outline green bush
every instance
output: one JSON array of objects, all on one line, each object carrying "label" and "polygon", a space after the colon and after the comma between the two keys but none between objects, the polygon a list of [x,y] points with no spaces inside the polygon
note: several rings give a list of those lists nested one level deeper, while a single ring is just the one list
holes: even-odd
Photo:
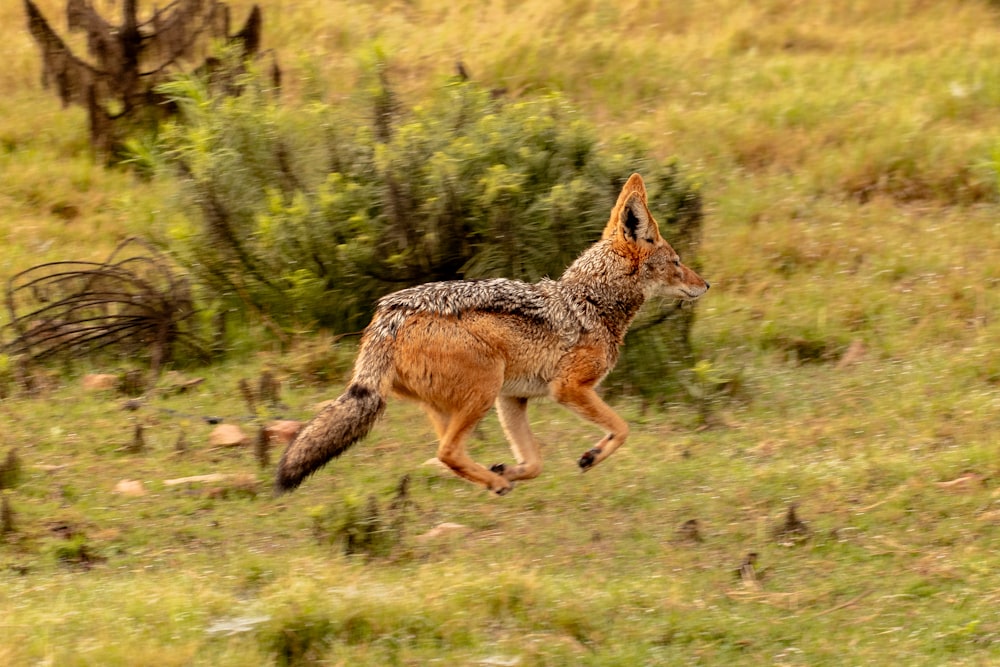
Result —
[{"label": "green bush", "polygon": [[401,479],[395,495],[390,502],[382,505],[374,495],[369,495],[366,502],[362,502],[358,496],[351,494],[345,495],[335,507],[317,506],[310,510],[313,534],[320,544],[337,544],[343,549],[343,553],[348,556],[358,555],[370,559],[390,556],[399,550],[402,545],[410,518],[411,502],[409,498],[409,475]]},{"label": "green bush", "polygon": [[317,664],[335,639],[333,620],[323,613],[297,609],[287,610],[283,616],[264,627],[259,633],[258,640],[261,646],[266,652],[274,657],[275,664],[284,667],[299,665]]},{"label": "green bush", "polygon": [[[169,243],[212,294],[242,302],[284,326],[326,327],[344,333],[363,329],[378,298],[388,292],[423,282],[502,276],[530,281],[560,274],[580,251],[599,237],[620,188],[632,171],[642,172],[650,192],[650,204],[666,235],[686,257],[696,249],[701,219],[699,195],[673,164],[654,161],[635,138],[623,138],[602,146],[593,128],[558,94],[524,100],[501,100],[475,84],[457,81],[444,86],[425,102],[404,110],[378,68],[357,99],[335,106],[317,102],[283,107],[256,80],[245,79],[240,97],[212,97],[202,83],[188,78],[166,88],[181,110],[181,121],[162,132],[161,154],[166,165],[182,173],[193,223],[171,229]],[[668,307],[648,308],[629,344],[623,363],[632,386],[645,391],[648,384],[637,373],[673,359],[682,367],[690,366],[688,335],[693,313]],[[662,392],[664,375],[659,370],[649,377]]]}]

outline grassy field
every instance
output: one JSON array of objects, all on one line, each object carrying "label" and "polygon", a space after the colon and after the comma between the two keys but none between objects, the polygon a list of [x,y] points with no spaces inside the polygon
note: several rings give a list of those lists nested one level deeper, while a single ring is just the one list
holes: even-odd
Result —
[{"label": "grassy field", "polygon": [[[497,499],[423,464],[434,452],[433,434],[415,407],[395,402],[375,434],[289,496],[272,498],[269,467],[261,468],[250,448],[212,448],[204,416],[218,416],[256,432],[236,386],[266,369],[282,378],[285,417],[303,419],[340,389],[351,351],[306,339],[285,353],[264,349],[207,369],[182,370],[206,381],[184,394],[170,395],[171,379],[137,411],[123,411],[121,395],[81,391],[78,377],[54,372],[42,396],[0,399],[0,461],[14,448],[21,463],[16,485],[0,492],[13,515],[0,542],[0,665],[738,665],[992,665],[1000,661],[1000,485],[1000,201],[995,160],[1000,153],[1000,7],[995,3],[855,0],[655,3],[572,0],[369,2],[263,0],[266,42],[283,63],[289,104],[306,89],[348,95],[373,42],[389,56],[392,76],[410,100],[446,79],[460,58],[477,79],[520,96],[558,88],[605,132],[639,134],[663,157],[675,156],[702,185],[707,208],[700,266],[714,287],[700,305],[694,340],[709,396],[704,403],[653,409],[626,399],[616,405],[634,428],[628,445],[595,471],[581,476],[573,462],[600,435],[556,405],[538,405],[531,420],[545,447],[547,471]],[[173,214],[172,186],[97,165],[89,155],[84,115],[39,86],[38,54],[26,31],[21,3],[7,2],[0,15],[0,277],[55,259],[102,259],[122,237],[155,229]],[[493,418],[477,432],[474,456],[488,463],[510,458]],[[366,526],[382,527],[365,553],[345,554],[345,535],[365,536]],[[167,480],[211,473],[230,475],[219,482],[168,485]],[[336,381],[317,385],[309,371],[327,357]],[[404,509],[389,507],[404,474],[411,480]],[[467,527],[451,536],[420,537],[445,521]],[[46,0],[38,3],[61,31],[63,4]],[[145,495],[115,493],[120,480],[141,480]],[[136,424],[144,426],[145,450],[129,450]],[[738,574],[752,552],[754,576]],[[805,528],[786,520],[792,505]],[[238,17],[251,4],[232,1]]]}]

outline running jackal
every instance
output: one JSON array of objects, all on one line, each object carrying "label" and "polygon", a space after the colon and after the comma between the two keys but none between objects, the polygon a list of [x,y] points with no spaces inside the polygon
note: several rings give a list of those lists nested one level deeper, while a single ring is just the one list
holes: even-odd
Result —
[{"label": "running jackal", "polygon": [[[578,464],[585,472],[605,459],[623,444],[630,428],[594,391],[615,364],[627,329],[643,302],[656,294],[691,302],[707,292],[709,284],[684,264],[662,236],[649,209],[643,178],[633,173],[619,195],[601,239],[581,254],[557,281],[545,280],[532,284],[506,279],[429,283],[382,297],[361,341],[351,380],[344,393],[309,422],[284,452],[277,473],[276,488],[280,492],[294,489],[309,475],[367,435],[384,410],[388,394],[415,400],[426,410],[439,439],[437,458],[460,476],[502,496],[511,490],[513,481],[537,477],[542,468],[539,445],[529,427],[526,410],[530,398],[549,396],[603,429],[607,435],[580,457]],[[472,430],[494,404],[517,463],[487,468],[469,458],[464,445]]]}]

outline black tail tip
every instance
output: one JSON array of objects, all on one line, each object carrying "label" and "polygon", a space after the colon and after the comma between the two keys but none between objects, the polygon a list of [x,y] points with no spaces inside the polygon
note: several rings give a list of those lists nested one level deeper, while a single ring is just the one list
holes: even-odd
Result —
[{"label": "black tail tip", "polygon": [[302,482],[302,478],[292,478],[285,475],[279,470],[278,474],[275,480],[273,491],[275,497],[279,497],[291,492],[298,488]]}]

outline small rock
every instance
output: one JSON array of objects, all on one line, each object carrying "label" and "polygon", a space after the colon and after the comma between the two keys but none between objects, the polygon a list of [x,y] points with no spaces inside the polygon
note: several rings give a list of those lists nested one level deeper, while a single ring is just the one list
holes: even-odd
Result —
[{"label": "small rock", "polygon": [[749,449],[748,452],[752,455],[762,458],[766,458],[772,456],[779,448],[778,444],[772,440],[766,440]]},{"label": "small rock", "polygon": [[69,464],[60,464],[56,465],[50,464],[37,464],[33,467],[36,469],[46,473],[51,473],[63,470],[69,468]]},{"label": "small rock", "polygon": [[209,474],[199,475],[164,480],[164,485],[168,486],[172,486],[190,483],[199,483],[220,482],[227,479],[228,475],[221,473],[213,473]]},{"label": "small rock", "polygon": [[113,489],[113,493],[129,497],[139,497],[148,494],[142,482],[138,480],[129,480],[125,479],[118,482]]},{"label": "small rock", "polygon": [[866,355],[867,351],[863,342],[858,339],[854,339],[850,344],[845,352],[841,357],[837,364],[837,369],[842,369],[855,364],[862,360]]},{"label": "small rock", "polygon": [[984,481],[984,477],[978,473],[972,472],[966,472],[952,480],[934,483],[939,488],[954,491],[972,491],[983,487]]},{"label": "small rock", "polygon": [[226,637],[253,631],[261,624],[270,621],[272,617],[265,615],[252,616],[232,617],[216,620],[206,631],[208,635],[221,635]]},{"label": "small rock", "polygon": [[435,467],[450,472],[450,470],[447,465],[442,462],[436,457],[433,457],[423,462],[423,466]]},{"label": "small rock", "polygon": [[92,391],[102,391],[113,390],[117,388],[119,381],[118,375],[110,374],[87,374],[82,379],[82,385],[85,390]]},{"label": "small rock", "polygon": [[242,473],[234,475],[229,485],[230,489],[236,493],[256,497],[260,489],[261,484],[257,478],[251,474]]},{"label": "small rock", "polygon": [[515,667],[521,663],[521,658],[517,656],[505,656],[493,655],[479,660],[477,664],[489,667]]},{"label": "small rock", "polygon": [[461,524],[450,522],[443,522],[428,531],[414,538],[419,542],[427,542],[444,537],[448,537],[465,534],[471,530],[468,526]]},{"label": "small rock", "polygon": [[227,447],[242,446],[248,444],[250,440],[249,437],[239,426],[231,424],[219,424],[211,433],[209,437],[209,442],[212,447]]},{"label": "small rock", "polygon": [[119,528],[107,528],[106,529],[98,530],[90,534],[90,537],[97,541],[104,542],[109,542],[117,540],[121,538],[122,532]]},{"label": "small rock", "polygon": [[294,439],[303,426],[302,422],[291,420],[277,420],[268,424],[264,429],[270,443],[277,444],[288,444]]},{"label": "small rock", "polygon": [[237,474],[226,477],[225,483],[215,486],[206,487],[203,492],[203,496],[211,499],[222,500],[239,497],[243,497],[256,498],[260,490],[260,482],[252,474]]},{"label": "small rock", "polygon": [[165,376],[163,383],[163,394],[167,395],[184,393],[204,382],[204,378],[188,378],[184,376],[176,371],[170,371]]}]

